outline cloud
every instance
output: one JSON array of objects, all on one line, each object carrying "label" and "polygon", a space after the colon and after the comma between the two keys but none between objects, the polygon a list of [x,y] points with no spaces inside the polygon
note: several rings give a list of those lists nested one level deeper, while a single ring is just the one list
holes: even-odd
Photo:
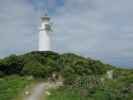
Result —
[{"label": "cloud", "polygon": [[63,4],[61,0],[0,0],[0,47],[1,45],[0,52],[0,57],[6,56],[13,53],[22,53],[34,50],[37,50],[38,44],[37,46],[38,40],[38,29],[40,22],[40,16],[44,11],[40,9],[47,7],[50,11],[50,15],[52,15],[53,27],[52,43],[54,51],[63,52],[70,52],[79,53],[82,55],[87,56],[104,61],[104,62],[109,63],[114,65],[132,67],[133,65],[133,43],[132,45],[133,39],[133,19],[132,21],[133,15],[133,5],[132,7],[133,1],[131,0],[64,0]]},{"label": "cloud", "polygon": [[[58,43],[54,46],[58,51],[62,51],[69,52],[67,51],[75,52],[79,52],[83,55],[92,57],[93,58],[101,59],[102,61],[116,65],[125,66],[133,66],[132,62],[133,56],[133,51],[132,53],[133,46],[132,41],[133,43],[133,19],[132,21],[133,15],[133,7],[132,5],[133,1],[131,0],[100,0],[66,0],[64,6],[57,9],[57,15],[53,17],[55,24],[56,22],[55,28],[56,32],[55,37],[56,35],[56,39],[54,43]],[[61,45],[65,45],[65,47],[63,46]]]},{"label": "cloud", "polygon": [[28,51],[32,49],[34,50],[36,48],[37,42],[37,31],[38,19],[38,14],[36,13],[35,12],[32,5],[31,5],[25,0],[0,0],[0,35],[0,47],[1,47],[0,51],[0,55],[1,57],[6,56],[13,53],[19,53]]}]

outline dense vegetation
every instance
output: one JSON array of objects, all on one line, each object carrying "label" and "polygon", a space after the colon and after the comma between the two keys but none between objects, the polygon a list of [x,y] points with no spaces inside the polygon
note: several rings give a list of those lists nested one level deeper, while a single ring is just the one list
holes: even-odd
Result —
[{"label": "dense vegetation", "polygon": [[10,56],[0,60],[0,75],[10,75],[14,74],[23,75],[32,75],[35,77],[42,77],[44,78],[49,76],[52,72],[56,72],[64,77],[75,76],[93,75],[103,75],[107,70],[112,68],[112,66],[105,64],[101,63],[103,62],[93,60],[89,58],[84,58],[80,56],[73,54],[70,53],[66,54],[59,55],[59,54],[52,52],[33,52],[29,53],[22,55],[19,56],[13,55]]},{"label": "dense vegetation", "polygon": [[[107,64],[105,64],[100,61],[89,58],[82,57],[71,53],[61,54],[60,54],[53,52],[47,51],[49,52],[32,52],[22,55],[19,56],[13,55],[10,56],[0,60],[0,77],[2,77],[10,75],[31,76],[35,77],[36,78],[48,78],[52,76],[52,73],[56,73],[57,75],[62,77],[64,84],[64,86],[56,90],[52,90],[52,95],[47,98],[49,100],[132,100],[133,96],[133,70],[118,68],[115,67]],[[107,73],[108,71],[112,71],[112,77],[111,79]]]},{"label": "dense vegetation", "polygon": [[0,79],[0,100],[13,100],[13,98],[15,98],[18,94],[19,92],[23,90],[23,88],[30,82],[23,77],[11,76],[9,77],[5,77]]}]

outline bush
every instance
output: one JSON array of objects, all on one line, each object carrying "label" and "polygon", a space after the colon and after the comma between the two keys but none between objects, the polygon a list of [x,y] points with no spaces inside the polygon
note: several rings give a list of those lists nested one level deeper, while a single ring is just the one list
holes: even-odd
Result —
[{"label": "bush", "polygon": [[23,69],[22,72],[23,75],[32,75],[36,77],[47,77],[44,75],[48,74],[45,72],[45,67],[41,64],[37,62],[36,63],[34,62],[30,62],[25,64]]},{"label": "bush", "polygon": [[23,60],[21,59],[22,58],[15,55],[12,55],[0,61],[0,71],[5,74],[9,75],[14,74],[20,74],[21,71],[23,67]]}]

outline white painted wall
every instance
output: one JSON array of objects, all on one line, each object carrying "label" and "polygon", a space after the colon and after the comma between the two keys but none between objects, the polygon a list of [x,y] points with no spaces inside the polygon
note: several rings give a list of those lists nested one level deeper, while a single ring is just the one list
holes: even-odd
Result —
[{"label": "white painted wall", "polygon": [[39,51],[51,51],[51,44],[50,31],[46,30],[45,29],[45,24],[49,24],[49,22],[47,21],[43,21],[41,25],[40,31],[39,34]]}]

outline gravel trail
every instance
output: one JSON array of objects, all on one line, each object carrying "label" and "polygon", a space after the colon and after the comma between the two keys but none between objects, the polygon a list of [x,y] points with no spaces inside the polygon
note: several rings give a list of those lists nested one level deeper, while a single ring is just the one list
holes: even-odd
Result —
[{"label": "gravel trail", "polygon": [[62,85],[62,83],[61,82],[53,83],[45,82],[41,82],[43,83],[39,83],[34,86],[31,90],[32,91],[27,91],[27,96],[25,93],[25,97],[24,100],[42,100],[42,96],[43,98],[46,93],[47,96],[48,92],[50,94],[48,91],[48,89],[53,88],[51,89],[58,87]]}]

